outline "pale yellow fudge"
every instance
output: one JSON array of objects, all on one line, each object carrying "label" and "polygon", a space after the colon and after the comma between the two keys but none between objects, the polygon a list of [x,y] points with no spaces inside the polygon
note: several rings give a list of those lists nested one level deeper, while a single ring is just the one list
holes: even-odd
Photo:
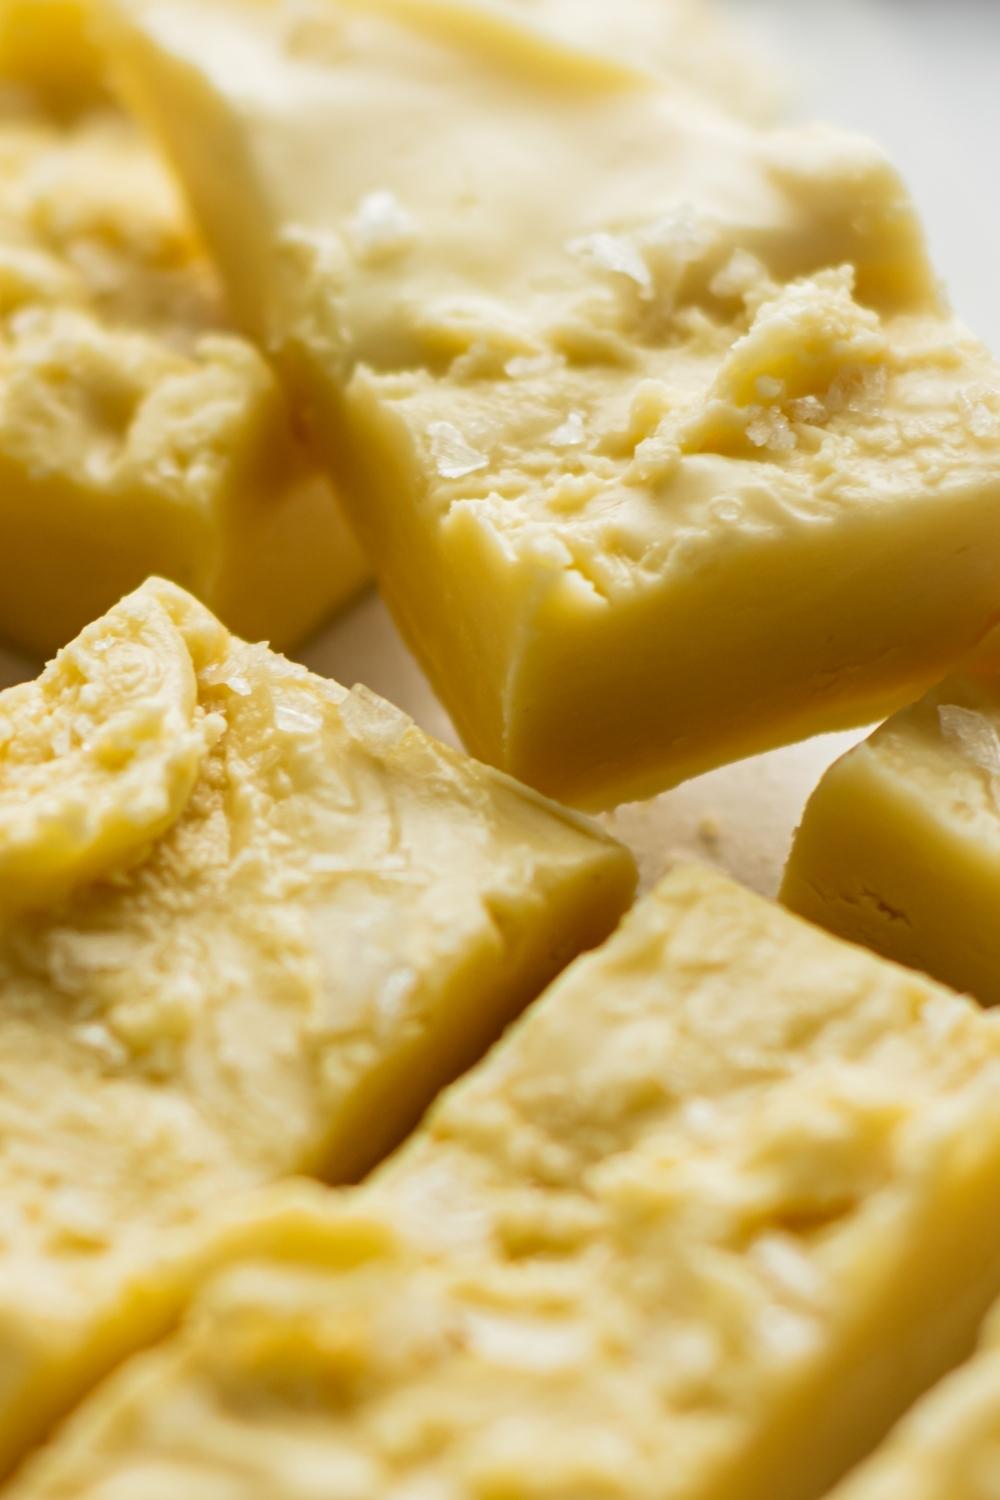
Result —
[{"label": "pale yellow fudge", "polygon": [[610,931],[634,889],[632,858],[582,820],[423,735],[405,716],[361,688],[349,692],[266,650],[234,639],[189,594],[154,580],[89,628],[35,681],[0,694],[0,1468],[5,1468],[116,1359],[157,1332],[179,1294],[181,1268],[200,1248],[214,1218],[259,1184],[302,1170],[339,1180],[355,1178],[395,1144],[441,1085],[477,1055],[569,958]]},{"label": "pale yellow fudge", "polygon": [[787,906],[832,931],[927,973],[992,1005],[1000,1000],[1000,676],[994,667],[946,680],[914,705],[898,713],[829,768],[807,804],[785,872],[781,898]]},{"label": "pale yellow fudge", "polygon": [[875,1443],[906,1404],[970,1348],[979,1319],[1000,1285],[1000,1017],[824,935],[706,870],[680,869],[665,880],[600,951],[575,963],[476,1071],[445,1094],[418,1135],[372,1181],[326,1212],[317,1204],[314,1233],[283,1204],[262,1226],[260,1251],[209,1286],[177,1336],[99,1391],[12,1493],[22,1500],[525,1500],[811,1500]]},{"label": "pale yellow fudge", "polygon": [[831,1495],[830,1500],[1000,1500],[1000,1308],[991,1316],[982,1345],[974,1358],[923,1400],[895,1431],[874,1457]]},{"label": "pale yellow fudge", "polygon": [[594,806],[648,793],[714,765],[823,728],[868,721],[920,692],[985,631],[1000,602],[1000,376],[987,354],[943,309],[906,190],[874,146],[825,129],[757,132],[627,64],[455,0],[339,0],[306,11],[289,0],[132,0],[115,8],[115,51],[134,96],[171,150],[242,318],[278,361],[336,472],[389,604],[471,750],[565,800]]},{"label": "pale yellow fudge", "polygon": [[99,98],[102,79],[97,53],[87,49],[83,6],[66,0],[3,0],[0,4],[0,550],[5,575],[0,595],[0,637],[36,655],[49,655],[94,617],[155,571],[191,588],[236,630],[283,645],[298,640],[362,585],[368,572],[328,481],[302,451],[286,398],[257,349],[232,331],[221,288],[191,230],[164,167],[133,124]]}]

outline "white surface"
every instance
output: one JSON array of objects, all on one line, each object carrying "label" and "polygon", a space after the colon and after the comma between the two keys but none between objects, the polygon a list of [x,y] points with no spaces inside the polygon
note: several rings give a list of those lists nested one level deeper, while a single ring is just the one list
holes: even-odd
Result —
[{"label": "white surface", "polygon": [[[902,168],[924,213],[939,268],[963,317],[1000,352],[1000,177],[995,158],[1000,136],[1000,0],[801,0],[729,0],[730,8],[787,60],[800,111],[874,133]],[[802,804],[827,763],[858,736],[831,736],[722,769],[646,804],[624,807],[604,821],[637,852],[647,884],[680,854],[713,860],[763,892],[773,895]],[[370,594],[300,654],[310,667],[350,684],[360,680],[400,705],[433,733],[453,739],[448,723],[376,597]],[[0,683],[27,675],[28,666],[0,653]]]}]

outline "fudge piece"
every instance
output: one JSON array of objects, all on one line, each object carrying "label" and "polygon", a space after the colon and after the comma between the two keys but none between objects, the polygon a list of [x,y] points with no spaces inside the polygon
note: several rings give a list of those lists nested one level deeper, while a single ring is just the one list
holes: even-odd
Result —
[{"label": "fudge piece", "polygon": [[7,1467],[107,1366],[159,1330],[214,1217],[258,1185],[301,1170],[340,1180],[356,1177],[395,1144],[443,1082],[474,1058],[579,948],[604,938],[629,900],[635,875],[630,855],[581,820],[421,734],[404,715],[360,688],[349,692],[229,633],[188,594],[154,580],[89,628],[35,681],[0,694],[0,1401],[0,1466]]},{"label": "fudge piece", "polygon": [[135,96],[170,148],[242,317],[277,359],[327,453],[391,608],[471,750],[565,800],[595,806],[646,794],[716,764],[821,730],[869,721],[919,693],[987,629],[1000,597],[1000,377],[986,352],[942,308],[912,208],[899,179],[871,145],[822,129],[757,132],[631,67],[455,0],[338,0],[306,13],[288,0],[248,8],[230,0],[140,0],[116,7],[116,50]]},{"label": "fudge piece", "polygon": [[807,803],[785,872],[780,899],[790,908],[834,932],[926,973],[989,1004],[1000,1001],[1000,764],[1000,679],[995,668],[986,667],[942,682],[916,704],[898,713],[830,767]]},{"label": "fudge piece", "polygon": [[478,1068],[443,1097],[418,1135],[367,1184],[307,1224],[264,1221],[259,1248],[209,1286],[178,1336],[98,1392],[13,1493],[20,1500],[315,1499],[406,1500],[808,1500],[864,1453],[915,1395],[965,1353],[1000,1280],[1000,1094],[1000,1017],[824,935],[706,870],[680,869],[665,880],[599,952],[577,962]]},{"label": "fudge piece", "polygon": [[231,331],[221,289],[181,210],[174,187],[135,125],[99,97],[103,79],[97,54],[87,48],[83,5],[65,0],[3,0],[0,4],[0,375],[0,544],[5,580],[0,596],[0,636],[33,654],[48,655],[150,573],[164,573],[193,590],[241,633],[287,645],[304,635],[363,584],[368,571],[328,481],[306,457],[276,377],[252,345]]},{"label": "fudge piece", "polygon": [[876,1455],[831,1496],[831,1500],[999,1500],[1000,1486],[1000,1309],[991,1316],[979,1351],[970,1362],[938,1387],[900,1424]]}]

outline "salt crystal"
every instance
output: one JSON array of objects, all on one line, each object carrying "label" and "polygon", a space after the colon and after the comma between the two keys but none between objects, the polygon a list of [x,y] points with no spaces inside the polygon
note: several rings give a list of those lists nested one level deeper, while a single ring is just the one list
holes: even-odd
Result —
[{"label": "salt crystal", "polygon": [[504,367],[506,374],[512,378],[527,377],[544,373],[551,368],[554,362],[553,356],[547,353],[541,353],[536,355],[522,356],[515,356],[508,360]]},{"label": "salt crystal", "polygon": [[756,391],[759,398],[763,401],[775,400],[780,398],[785,392],[785,381],[774,377],[765,375],[757,378],[756,383]]},{"label": "salt crystal", "polygon": [[675,472],[681,460],[680,448],[674,435],[664,430],[644,439],[634,448],[632,472],[636,479],[645,484],[656,485],[661,484]]},{"label": "salt crystal", "polygon": [[983,386],[967,393],[963,392],[959,398],[959,404],[965,415],[968,428],[972,435],[981,438],[988,438],[997,435],[1000,428],[1000,415],[990,404],[990,398],[996,401],[997,392]]},{"label": "salt crystal", "polygon": [[671,1367],[680,1371],[689,1379],[708,1379],[719,1366],[720,1354],[718,1340],[706,1328],[691,1325],[671,1330],[669,1353]]},{"label": "salt crystal", "polygon": [[719,1118],[719,1111],[717,1106],[709,1100],[695,1097],[685,1102],[680,1111],[680,1119],[682,1126],[698,1134],[706,1133],[714,1127]]},{"label": "salt crystal", "polygon": [[127,1052],[118,1039],[101,1022],[89,1022],[78,1025],[74,1031],[75,1038],[89,1050],[95,1053],[108,1063],[117,1064],[124,1062],[127,1058]]},{"label": "salt crystal", "polygon": [[983,402],[974,404],[969,414],[969,427],[974,436],[985,438],[993,435],[998,425],[996,416]]},{"label": "salt crystal", "polygon": [[457,479],[489,467],[487,457],[467,443],[458,428],[445,420],[429,424],[428,434],[437,471],[442,478]]},{"label": "salt crystal", "polygon": [[814,395],[808,395],[791,401],[790,410],[794,420],[807,424],[815,425],[823,422],[828,415],[828,410],[824,402]]},{"label": "salt crystal", "polygon": [[417,987],[417,974],[410,966],[393,969],[378,991],[375,1004],[379,1020],[388,1027],[396,1026],[404,1016],[408,1005]]},{"label": "salt crystal", "polygon": [[655,220],[642,232],[643,241],[653,247],[661,246],[673,251],[680,260],[694,260],[707,249],[711,242],[711,237],[705,225],[700,222],[695,208],[689,203],[680,202],[674,205]]},{"label": "salt crystal", "polygon": [[590,259],[603,269],[626,277],[636,284],[644,298],[652,298],[654,290],[653,281],[648,265],[633,242],[624,237],[601,231],[572,240],[568,247],[571,253]]},{"label": "salt crystal", "polygon": [[921,1013],[921,1019],[924,1027],[934,1041],[944,1041],[956,1030],[968,1014],[967,1007],[956,997],[940,995],[930,997],[925,1004]]},{"label": "salt crystal", "polygon": [[718,520],[725,524],[736,524],[742,519],[743,511],[740,502],[733,498],[721,497],[710,502],[710,513]]},{"label": "salt crystal", "polygon": [[883,364],[864,368],[851,366],[844,369],[832,382],[825,396],[825,404],[829,412],[838,412],[845,409],[853,413],[865,412],[884,398],[888,380],[888,372]]},{"label": "salt crystal", "polygon": [[980,712],[956,705],[940,705],[937,710],[939,723],[943,738],[956,746],[969,761],[992,777],[1000,777],[1000,736],[991,720]]},{"label": "salt crystal", "polygon": [[813,1351],[817,1340],[817,1329],[811,1321],[785,1308],[774,1306],[767,1308],[758,1322],[759,1341],[782,1360],[795,1360]]},{"label": "salt crystal", "polygon": [[389,754],[412,728],[412,722],[406,714],[378,698],[362,685],[356,685],[339,704],[339,717],[344,728],[352,738],[369,750],[379,754]]},{"label": "salt crystal", "polygon": [[96,1206],[83,1192],[71,1187],[63,1187],[50,1193],[46,1204],[52,1227],[52,1243],[59,1245],[72,1245],[84,1248],[98,1248],[108,1243],[108,1229],[105,1219]]},{"label": "salt crystal", "polygon": [[770,449],[780,452],[791,452],[797,445],[797,438],[787,418],[782,412],[773,408],[748,407],[747,414],[749,418],[746,428],[747,437],[757,447]]},{"label": "salt crystal", "polygon": [[715,275],[710,283],[710,290],[713,296],[724,298],[745,296],[762,282],[766,280],[766,272],[762,263],[747,251],[737,250],[724,268]]},{"label": "salt crystal", "polygon": [[383,189],[371,192],[362,199],[348,224],[348,231],[356,254],[363,260],[375,262],[392,258],[411,248],[416,236],[416,222],[392,192]]},{"label": "salt crystal", "polygon": [[888,373],[884,365],[876,365],[855,373],[853,381],[849,383],[847,405],[851,412],[858,413],[883,400],[888,382]]},{"label": "salt crystal", "polygon": [[799,1244],[787,1234],[767,1233],[761,1235],[754,1241],[751,1251],[754,1260],[776,1285],[794,1297],[813,1302],[821,1289],[820,1278],[816,1267]]},{"label": "salt crystal", "polygon": [[287,704],[277,704],[275,710],[275,721],[279,729],[291,734],[306,735],[313,733],[322,726],[322,717],[317,713],[299,708],[294,708]]},{"label": "salt crystal", "polygon": [[533,1320],[483,1312],[469,1313],[465,1331],[469,1343],[476,1352],[491,1361],[519,1369],[542,1371],[558,1371],[579,1368],[589,1352],[583,1331],[574,1324],[541,1319]]},{"label": "salt crystal", "polygon": [[571,411],[564,422],[553,431],[550,441],[554,447],[568,448],[582,445],[585,440],[584,418],[580,411]]}]

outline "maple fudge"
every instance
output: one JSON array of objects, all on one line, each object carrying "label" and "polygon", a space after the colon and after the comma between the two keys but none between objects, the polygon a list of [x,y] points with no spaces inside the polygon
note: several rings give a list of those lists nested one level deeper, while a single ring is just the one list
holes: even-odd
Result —
[{"label": "maple fudge", "polygon": [[808,1500],[846,1470],[919,1392],[965,1353],[1000,1280],[1000,1017],[825,935],[707,870],[679,868],[633,911],[603,949],[575,963],[482,1063],[443,1097],[414,1138],[365,1186],[316,1211],[314,1234],[292,1213],[283,1251],[279,1208],[261,1227],[260,1249],[208,1287],[178,1336],[99,1390],[14,1491],[17,1500],[288,1499],[445,1500]]},{"label": "maple fudge", "polygon": [[360,1174],[398,1141],[442,1083],[474,1058],[572,955],[610,931],[634,889],[631,856],[581,820],[422,734],[404,715],[359,687],[350,692],[229,633],[188,594],[154,580],[87,629],[36,681],[0,693],[0,1339],[0,1468],[7,1465],[114,1360],[154,1332],[177,1294],[178,1267],[199,1245],[213,1214],[260,1184],[302,1170],[342,1181]]},{"label": "maple fudge", "polygon": [[1000,598],[1000,392],[995,364],[943,309],[912,206],[898,177],[872,145],[825,129],[757,132],[627,65],[453,0],[337,0],[309,15],[284,0],[248,8],[222,0],[139,0],[116,7],[115,50],[134,95],[172,153],[242,318],[277,360],[335,470],[388,602],[471,750],[565,800],[595,806],[649,793],[716,764],[821,730],[871,720],[920,692],[985,631]]},{"label": "maple fudge", "polygon": [[992,1314],[981,1346],[975,1357],[926,1397],[898,1427],[874,1456],[832,1494],[829,1500],[999,1500],[1000,1485],[1000,1310]]},{"label": "maple fudge", "polygon": [[361,586],[368,572],[328,481],[304,454],[285,395],[256,348],[231,330],[222,292],[159,159],[132,123],[100,96],[103,79],[97,50],[86,50],[85,6],[65,0],[4,0],[0,7],[0,132],[0,543],[5,581],[0,596],[0,636],[34,654],[48,655],[150,573],[164,573],[193,590],[237,630],[282,645],[295,642]]},{"label": "maple fudge", "polygon": [[1000,1001],[1000,709],[1000,679],[995,668],[984,667],[941,683],[914,705],[898,713],[828,769],[807,804],[785,872],[781,899],[792,909],[836,933],[927,973],[990,1004]]}]

